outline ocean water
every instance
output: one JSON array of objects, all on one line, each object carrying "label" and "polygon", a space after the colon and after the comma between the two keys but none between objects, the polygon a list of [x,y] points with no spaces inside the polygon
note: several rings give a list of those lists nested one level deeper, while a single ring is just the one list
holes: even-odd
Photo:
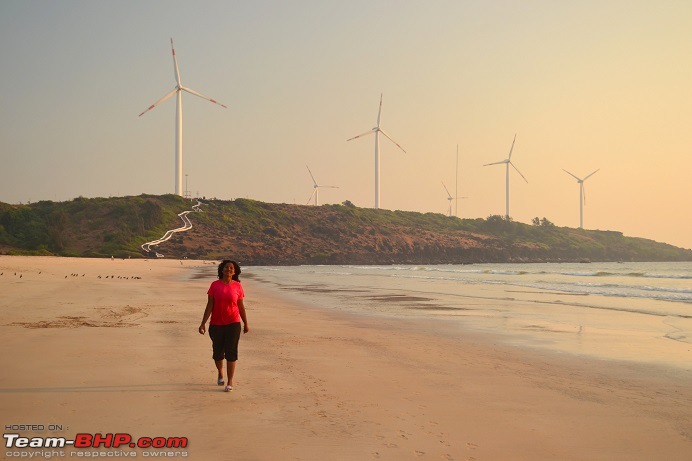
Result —
[{"label": "ocean water", "polygon": [[461,334],[470,330],[491,333],[507,344],[515,346],[545,348],[557,352],[603,359],[630,361],[670,366],[692,372],[692,262],[668,263],[577,263],[363,266],[356,265],[275,267],[255,266],[243,268],[245,274],[280,290],[286,295],[328,309],[343,310],[357,314],[392,318],[429,319],[443,322],[445,334]]}]

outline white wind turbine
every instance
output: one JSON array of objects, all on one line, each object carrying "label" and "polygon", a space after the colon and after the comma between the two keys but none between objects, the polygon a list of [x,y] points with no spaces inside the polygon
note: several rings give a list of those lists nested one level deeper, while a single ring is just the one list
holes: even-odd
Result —
[{"label": "white wind turbine", "polygon": [[307,202],[308,205],[313,198],[314,196],[314,205],[317,206],[319,205],[318,194],[319,188],[338,188],[338,186],[334,186],[318,185],[318,184],[315,179],[308,166],[306,164],[306,167],[308,170],[313,182],[313,192]]},{"label": "white wind turbine", "polygon": [[449,201],[448,212],[449,217],[453,216],[452,215],[452,201],[457,200],[457,204],[459,199],[469,198],[467,197],[452,197],[452,196],[443,181],[442,184],[448,196],[447,200]]},{"label": "white wind turbine", "polygon": [[382,93],[381,95],[377,120],[377,125],[369,131],[348,139],[346,140],[348,141],[362,137],[371,134],[375,133],[375,209],[380,209],[380,165],[379,142],[379,135],[380,133],[391,141],[405,153],[407,152],[395,141],[380,128],[380,123],[382,104]]},{"label": "white wind turbine", "polygon": [[483,165],[484,166],[494,165],[499,164],[505,164],[506,168],[506,214],[505,216],[508,220],[510,216],[509,211],[509,174],[509,165],[511,165],[521,176],[528,184],[528,180],[524,176],[518,169],[511,161],[512,153],[516,138],[516,133],[507,159],[501,161]]},{"label": "white wind turbine", "polygon": [[582,179],[573,174],[568,171],[563,169],[567,173],[576,179],[580,186],[580,199],[579,197],[580,205],[580,228],[583,228],[583,207],[585,203],[584,181],[601,169],[598,169],[593,172]]},{"label": "white wind turbine", "polygon": [[175,88],[144,111],[138,115],[141,116],[169,98],[175,94],[177,98],[176,101],[176,117],[175,140],[175,194],[182,196],[182,92],[184,91],[209,101],[222,107],[226,108],[226,106],[214,100],[191,89],[182,86],[179,70],[173,45],[173,41],[171,37],[171,45],[174,64],[174,71],[176,83]]}]

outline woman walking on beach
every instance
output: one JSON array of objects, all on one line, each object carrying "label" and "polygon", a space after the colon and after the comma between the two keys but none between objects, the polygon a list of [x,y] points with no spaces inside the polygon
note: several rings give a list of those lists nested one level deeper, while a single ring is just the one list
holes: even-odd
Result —
[{"label": "woman walking on beach", "polygon": [[[242,319],[243,327],[243,333],[247,333],[249,329],[244,303],[244,292],[239,277],[241,270],[237,262],[229,260],[223,260],[218,267],[218,279],[212,283],[208,291],[208,300],[198,332],[203,335],[206,330],[206,322],[211,318],[209,328],[209,335],[212,341],[213,351],[213,357],[218,372],[217,379],[217,384],[221,386],[225,385],[225,392],[233,391],[233,379],[238,353],[238,347]],[[225,358],[228,382],[224,383],[223,372],[223,364]]]}]

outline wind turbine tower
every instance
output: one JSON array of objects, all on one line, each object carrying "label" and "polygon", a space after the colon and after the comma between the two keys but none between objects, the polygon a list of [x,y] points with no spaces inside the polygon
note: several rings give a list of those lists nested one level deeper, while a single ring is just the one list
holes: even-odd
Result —
[{"label": "wind turbine tower", "polygon": [[347,141],[353,140],[370,134],[375,134],[375,209],[380,209],[380,165],[379,142],[379,137],[380,133],[391,141],[405,153],[407,152],[384,131],[380,127],[382,103],[382,93],[381,95],[377,120],[377,125],[369,131],[348,139]]},{"label": "wind turbine tower", "polygon": [[580,223],[579,228],[583,228],[583,207],[585,203],[584,181],[601,169],[598,169],[593,172],[582,179],[573,174],[568,171],[563,169],[567,173],[576,179],[579,184],[580,188],[580,195],[579,199],[580,205]]},{"label": "wind turbine tower", "polygon": [[318,207],[319,203],[318,194],[319,188],[338,188],[338,186],[331,186],[319,185],[316,181],[308,166],[306,164],[306,168],[308,169],[310,175],[313,182],[313,192],[307,202],[308,205],[313,198],[314,196],[314,205]]},{"label": "wind turbine tower", "polygon": [[176,96],[176,113],[175,136],[175,194],[183,196],[182,179],[182,92],[184,91],[207,100],[226,109],[226,106],[210,98],[182,85],[172,38],[171,39],[171,44],[174,67],[174,74],[176,85],[173,90],[157,101],[139,115],[140,117],[175,94]]},{"label": "wind turbine tower", "polygon": [[516,139],[516,134],[515,134],[509,154],[507,159],[497,162],[486,164],[482,166],[487,166],[499,164],[505,164],[506,168],[506,212],[505,216],[508,220],[510,216],[510,209],[509,205],[510,201],[509,176],[509,165],[511,165],[520,175],[528,184],[528,181],[515,165],[511,162],[511,158],[513,149]]},{"label": "wind turbine tower", "polygon": [[[456,156],[456,165],[455,172],[456,176],[455,183],[455,196],[459,197],[458,196],[458,173],[459,153],[458,145],[457,143]],[[455,205],[455,216],[458,217],[458,199]]]}]

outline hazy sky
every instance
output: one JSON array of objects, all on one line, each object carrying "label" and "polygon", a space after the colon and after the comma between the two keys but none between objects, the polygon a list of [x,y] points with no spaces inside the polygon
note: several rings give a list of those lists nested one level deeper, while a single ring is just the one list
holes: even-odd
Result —
[{"label": "hazy sky", "polygon": [[381,208],[447,213],[447,196],[441,181],[454,193],[456,148],[459,144],[459,178],[459,217],[473,218],[505,213],[505,166],[481,166],[505,159],[517,133],[512,161],[528,180],[511,171],[511,217],[526,224],[538,215],[562,226],[579,226],[579,185],[562,168],[582,177],[600,168],[586,183],[585,228],[613,230],[692,249],[692,2],[686,0],[506,1],[376,1],[71,1],[1,0],[0,5],[0,201],[12,203],[174,192],[174,97],[143,116],[137,115],[175,86],[169,39],[173,37],[183,84],[228,106],[224,109],[184,93],[184,171],[192,194],[228,199],[242,197],[277,203],[306,203],[313,189],[306,164],[322,184],[340,187],[320,190],[321,203],[351,202],[362,207],[374,206],[374,137],[345,141],[375,126],[380,93],[384,93],[382,128],[406,149],[406,155],[381,138]]}]

